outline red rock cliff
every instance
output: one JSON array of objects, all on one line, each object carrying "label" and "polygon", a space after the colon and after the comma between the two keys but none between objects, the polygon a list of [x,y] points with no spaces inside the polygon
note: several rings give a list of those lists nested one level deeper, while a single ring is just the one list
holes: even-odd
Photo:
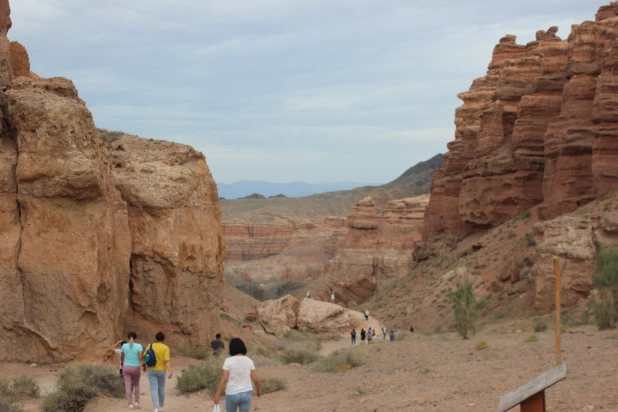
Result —
[{"label": "red rock cliff", "polygon": [[615,40],[618,28],[618,1],[599,9],[596,21],[573,26],[567,41],[556,36],[557,28],[537,32],[537,40],[526,45],[517,45],[514,36],[505,36],[495,48],[487,75],[474,81],[469,91],[458,96],[465,102],[456,112],[456,139],[449,143],[444,168],[434,175],[430,203],[425,217],[423,240],[458,241],[477,229],[496,226],[539,204],[541,218],[549,219],[570,211],[612,191],[618,183],[618,142],[616,134],[618,123],[615,73],[618,69],[618,45]]}]

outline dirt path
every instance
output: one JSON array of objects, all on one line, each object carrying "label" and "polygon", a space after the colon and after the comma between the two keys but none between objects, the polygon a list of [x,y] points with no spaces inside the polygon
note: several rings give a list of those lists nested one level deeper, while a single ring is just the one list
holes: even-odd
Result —
[{"label": "dirt path", "polygon": [[[252,410],[291,412],[340,411],[369,412],[400,411],[471,411],[478,412],[495,410],[501,395],[535,377],[553,366],[554,354],[554,337],[551,332],[537,333],[538,342],[525,342],[532,332],[523,326],[507,327],[498,332],[478,334],[474,339],[463,341],[456,334],[417,335],[406,341],[384,342],[356,346],[351,350],[365,358],[365,364],[344,373],[317,373],[309,367],[272,364],[258,368],[259,377],[276,377],[285,381],[287,386],[284,391],[266,395],[254,403]],[[568,330],[563,336],[563,355],[569,366],[568,378],[547,392],[548,412],[582,411],[618,411],[618,331],[599,332],[592,325]],[[166,411],[210,411],[213,403],[205,393],[198,393],[187,396],[177,393],[175,377],[167,385]],[[46,389],[53,387],[56,371],[43,367],[34,369],[19,365],[3,365],[2,376],[16,376],[22,373],[32,374]],[[86,407],[87,412],[119,411],[126,410],[125,400],[100,399]],[[338,341],[323,342],[322,354],[350,347],[346,337]],[[141,385],[142,403],[146,411],[152,410],[147,379],[143,375]],[[196,361],[176,358],[175,372]],[[474,346],[480,341],[487,341],[488,349],[477,351]],[[24,404],[26,411],[37,411],[36,402]]]}]

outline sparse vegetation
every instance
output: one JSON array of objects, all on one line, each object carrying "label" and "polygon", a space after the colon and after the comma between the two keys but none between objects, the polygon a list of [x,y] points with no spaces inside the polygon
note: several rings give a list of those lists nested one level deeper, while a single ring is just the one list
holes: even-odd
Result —
[{"label": "sparse vegetation", "polygon": [[535,342],[539,341],[537,340],[539,339],[535,336],[537,335],[533,335],[529,336],[526,340],[526,342],[530,343]]},{"label": "sparse vegetation", "polygon": [[178,355],[195,359],[202,360],[206,360],[210,356],[210,352],[205,348],[179,348],[175,351]]},{"label": "sparse vegetation", "polygon": [[476,302],[476,309],[477,311],[481,311],[486,308],[489,304],[490,303],[489,299],[485,298],[486,299],[482,299]]},{"label": "sparse vegetation", "polygon": [[319,358],[314,367],[315,370],[321,372],[344,372],[352,368],[360,366],[364,363],[364,360],[358,355],[351,352],[344,352],[336,351],[327,356]]},{"label": "sparse vegetation", "polygon": [[292,349],[283,350],[283,352],[281,355],[281,361],[286,364],[297,363],[297,364],[306,365],[315,362],[318,358],[318,353],[319,352],[305,349]]},{"label": "sparse vegetation", "polygon": [[17,405],[6,399],[4,399],[0,398],[0,411],[5,412],[22,412],[23,410]]},{"label": "sparse vegetation", "polygon": [[457,281],[455,290],[449,293],[449,298],[452,303],[454,314],[454,320],[456,329],[463,339],[468,339],[471,332],[473,335],[476,330],[476,315],[477,317],[476,300],[474,294],[472,281],[467,278],[464,278]]},{"label": "sparse vegetation", "polygon": [[28,398],[39,398],[40,394],[40,388],[37,382],[27,375],[22,375],[11,381],[4,379],[0,379],[0,399],[6,400],[8,402],[13,402]]},{"label": "sparse vegetation", "polygon": [[362,395],[366,394],[366,390],[364,390],[364,389],[360,387],[356,387],[354,388],[356,392],[360,395]]},{"label": "sparse vegetation", "polygon": [[97,129],[97,131],[101,140],[106,143],[111,143],[117,141],[123,133],[119,131],[112,131],[105,129]]},{"label": "sparse vegetation", "polygon": [[538,333],[541,332],[545,331],[549,328],[548,327],[547,323],[541,318],[540,317],[536,317],[533,321],[533,330]]},{"label": "sparse vegetation", "polygon": [[529,247],[536,246],[536,242],[532,234],[531,233],[527,233],[525,236],[525,241],[527,246]]},{"label": "sparse vegetation", "polygon": [[107,396],[116,398],[120,398],[124,396],[124,386],[122,380],[118,378],[117,371],[110,368],[98,366],[78,366],[63,370],[58,379],[56,390],[44,398],[41,407],[42,412],[72,411],[79,412],[83,411],[88,402],[98,396]]},{"label": "sparse vegetation", "polygon": [[276,378],[260,378],[260,383],[262,394],[267,394],[277,392],[285,389],[286,385],[284,381],[280,379]]},{"label": "sparse vegetation", "polygon": [[600,291],[599,301],[593,303],[593,309],[597,326],[601,330],[615,328],[618,322],[618,252],[613,249],[602,249],[597,253],[596,262],[596,272],[593,278],[594,286]]},{"label": "sparse vegetation", "polygon": [[317,340],[322,341],[337,341],[341,339],[341,334],[337,333],[324,333],[316,335]]},{"label": "sparse vegetation", "polygon": [[197,365],[190,365],[187,369],[182,371],[178,378],[177,385],[177,389],[183,394],[195,392],[206,389],[211,396],[216,392],[217,387],[222,375],[222,360],[216,359],[213,357]]}]

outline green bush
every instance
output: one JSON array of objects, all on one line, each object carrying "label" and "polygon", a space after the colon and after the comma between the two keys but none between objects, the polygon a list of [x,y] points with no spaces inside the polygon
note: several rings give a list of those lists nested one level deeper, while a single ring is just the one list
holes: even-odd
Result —
[{"label": "green bush", "polygon": [[0,412],[22,412],[23,410],[18,405],[14,404],[10,401],[9,400],[0,398]]},{"label": "green bush", "polygon": [[474,294],[472,281],[467,278],[458,279],[455,290],[454,290],[447,295],[451,301],[453,307],[455,327],[456,329],[463,339],[468,339],[470,333],[474,334],[476,330],[476,315],[477,317],[476,300]]},{"label": "green bush", "polygon": [[593,279],[594,286],[599,290],[599,295],[600,301],[593,304],[593,309],[597,325],[600,330],[612,328],[615,328],[618,323],[618,252],[613,249],[602,249],[597,253],[596,260],[596,270]]},{"label": "green bush", "polygon": [[335,351],[327,356],[319,358],[314,367],[315,370],[321,372],[344,372],[352,368],[360,366],[364,363],[363,359],[351,352],[343,352]]},{"label": "green bush", "polygon": [[538,338],[534,335],[529,336],[526,340],[526,342],[532,343],[533,342],[537,342],[538,340]]},{"label": "green bush", "polygon": [[533,320],[533,327],[534,331],[538,333],[541,332],[545,331],[549,328],[547,324],[542,318],[538,317]]},{"label": "green bush", "polygon": [[124,395],[124,385],[114,369],[100,366],[78,366],[63,370],[58,379],[56,386],[56,390],[44,398],[41,407],[42,412],[50,412],[65,411],[80,412],[84,410],[87,403],[91,400],[98,396],[107,396],[121,399]]},{"label": "green bush", "polygon": [[118,131],[110,131],[106,129],[97,129],[97,131],[101,140],[106,143],[109,143],[117,141],[123,133]]},{"label": "green bush", "polygon": [[40,388],[37,382],[27,375],[22,375],[12,381],[4,379],[0,379],[0,398],[8,402],[14,402],[22,399],[31,398],[38,398],[40,395]]},{"label": "green bush", "polygon": [[260,385],[262,394],[267,394],[277,392],[285,389],[286,385],[284,381],[280,379],[274,378],[264,378],[260,380]]},{"label": "green bush", "polygon": [[479,341],[475,346],[476,350],[481,351],[486,349],[490,346],[484,341]]},{"label": "green bush", "polygon": [[316,361],[318,357],[318,352],[304,349],[298,349],[290,348],[292,349],[287,349],[282,352],[281,357],[282,362],[286,364],[296,363],[299,364],[304,365],[312,363]]},{"label": "green bush", "polygon": [[177,380],[177,389],[182,393],[191,393],[206,389],[210,395],[214,395],[222,376],[222,365],[223,361],[213,358],[211,358],[206,361],[198,365],[192,365],[188,367],[188,369],[182,371]]},{"label": "green bush", "polygon": [[190,358],[201,360],[206,360],[210,356],[210,352],[205,348],[180,348],[175,351],[178,355]]}]

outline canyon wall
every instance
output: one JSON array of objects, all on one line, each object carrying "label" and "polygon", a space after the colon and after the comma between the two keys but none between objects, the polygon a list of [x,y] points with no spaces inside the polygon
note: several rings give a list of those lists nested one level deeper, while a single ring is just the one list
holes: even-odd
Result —
[{"label": "canyon wall", "polygon": [[40,79],[30,71],[28,56],[23,46],[10,45],[6,34],[11,25],[8,0],[0,1],[0,360],[45,363],[90,358],[101,359],[106,350],[129,330],[134,330],[147,341],[158,329],[167,333],[171,342],[177,345],[206,344],[219,323],[220,292],[223,285],[222,263],[225,253],[222,237],[217,191],[202,155],[183,145],[125,137],[113,147],[113,157],[99,137],[92,117],[71,81],[62,78]]},{"label": "canyon wall", "polygon": [[618,67],[617,63],[618,2],[599,9],[596,21],[573,26],[567,40],[562,40],[556,35],[558,28],[537,32],[537,40],[524,45],[518,45],[514,36],[506,35],[495,48],[487,75],[474,81],[469,91],[458,96],[465,102],[456,111],[456,139],[448,144],[449,151],[444,160],[444,167],[434,176],[429,204],[423,229],[423,240],[432,242],[440,239],[453,244],[477,230],[497,226],[537,205],[542,219],[550,219],[571,211],[613,190],[618,183],[616,129],[618,122],[614,75]]}]

